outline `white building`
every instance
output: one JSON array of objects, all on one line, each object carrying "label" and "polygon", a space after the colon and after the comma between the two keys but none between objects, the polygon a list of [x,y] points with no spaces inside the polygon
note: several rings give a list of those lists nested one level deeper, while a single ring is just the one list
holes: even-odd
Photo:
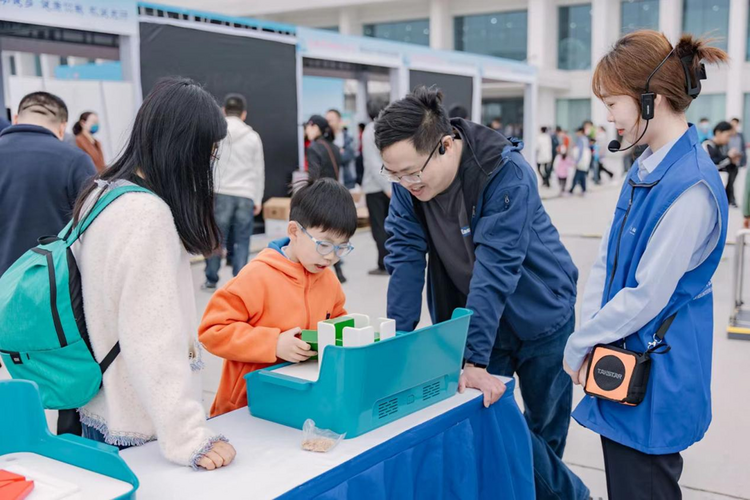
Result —
[{"label": "white building", "polygon": [[[317,28],[336,30],[343,34],[371,36],[426,45],[436,48],[472,52],[525,61],[540,68],[537,124],[558,125],[570,130],[580,125],[586,117],[602,125],[606,119],[605,109],[593,96],[590,89],[592,70],[598,60],[621,34],[640,28],[659,29],[674,43],[683,31],[699,35],[708,34],[717,39],[715,44],[728,51],[732,61],[726,68],[710,67],[701,97],[692,105],[688,115],[692,122],[706,116],[713,123],[736,116],[750,120],[750,67],[747,48],[750,43],[747,0],[548,0],[414,0],[394,2],[381,0],[321,0],[317,2],[302,0],[213,0],[210,10],[238,16],[246,16]],[[512,84],[485,83],[483,90],[483,122],[502,115],[504,123],[523,123],[523,88]],[[164,3],[199,9],[204,3],[200,0],[164,0]]]}]

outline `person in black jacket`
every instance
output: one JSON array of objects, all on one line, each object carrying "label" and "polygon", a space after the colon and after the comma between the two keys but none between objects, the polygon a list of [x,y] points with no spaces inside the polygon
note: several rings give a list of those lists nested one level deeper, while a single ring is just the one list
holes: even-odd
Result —
[{"label": "person in black jacket", "polygon": [[729,143],[735,132],[732,125],[726,121],[722,121],[715,126],[714,131],[714,137],[703,142],[703,146],[710,156],[719,171],[726,172],[728,176],[726,187],[727,200],[731,206],[737,208],[736,198],[734,192],[734,184],[737,177],[739,168],[738,166],[743,154],[735,149],[729,149]]},{"label": "person in black jacket", "polygon": [[307,150],[308,169],[311,178],[332,178],[338,181],[342,162],[340,153],[337,147],[333,144],[334,134],[326,119],[320,115],[313,115],[308,121],[305,126],[305,133],[307,137],[311,142]]},{"label": "person in black jacket", "polygon": [[[339,182],[339,174],[342,163],[341,155],[338,147],[333,144],[334,132],[326,119],[320,115],[313,115],[305,125],[305,134],[310,143],[306,151],[309,175],[311,179],[331,178]],[[342,264],[339,260],[334,266],[338,278],[341,283],[345,283],[346,279],[342,271]]]}]

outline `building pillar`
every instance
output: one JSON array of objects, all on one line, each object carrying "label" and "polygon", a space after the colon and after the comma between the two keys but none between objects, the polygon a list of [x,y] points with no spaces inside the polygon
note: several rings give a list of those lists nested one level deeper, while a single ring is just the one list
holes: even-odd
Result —
[{"label": "building pillar", "polygon": [[[730,11],[728,35],[728,51],[730,59],[728,70],[726,97],[726,107],[727,119],[735,117],[743,119],[744,99],[742,84],[743,69],[746,59],[748,4],[747,0],[730,0]],[[748,126],[743,123],[744,128]]]},{"label": "building pillar", "polygon": [[356,8],[350,7],[342,7],[339,11],[339,33],[344,35],[363,36],[363,27],[358,15]]},{"label": "building pillar", "polygon": [[532,65],[542,70],[546,69],[553,70],[556,66],[556,42],[554,33],[556,33],[555,24],[557,18],[556,13],[556,7],[551,0],[529,0],[527,18],[528,22],[527,29],[527,62]]},{"label": "building pillar", "polygon": [[453,50],[453,30],[451,13],[449,0],[430,0],[429,18],[430,40],[430,47],[434,49],[445,50]]},{"label": "building pillar", "polygon": [[663,0],[659,2],[659,30],[665,34],[671,43],[676,43],[681,35],[683,22],[682,4],[682,0]]},{"label": "building pillar", "polygon": [[[592,55],[591,67],[592,72],[603,56],[609,51],[620,35],[620,0],[592,0]],[[591,119],[597,126],[606,125],[608,113],[605,106],[592,94],[591,113]],[[659,3],[663,3],[669,0],[663,0]]]}]

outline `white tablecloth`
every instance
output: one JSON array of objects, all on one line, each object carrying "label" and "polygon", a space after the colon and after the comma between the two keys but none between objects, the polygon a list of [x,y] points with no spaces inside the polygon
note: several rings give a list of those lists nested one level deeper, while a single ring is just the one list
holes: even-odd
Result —
[{"label": "white tablecloth", "polygon": [[[209,420],[210,427],[225,435],[237,451],[237,457],[230,466],[214,471],[194,471],[189,468],[176,466],[163,458],[156,442],[122,451],[121,455],[138,477],[141,484],[136,496],[140,500],[156,500],[202,498],[220,498],[267,499],[274,498],[316,477],[406,431],[480,396],[480,392],[470,389],[464,392],[356,438],[342,441],[333,451],[324,454],[301,451],[302,431],[252,417],[245,408]],[[506,383],[509,379],[498,377]],[[215,497],[209,492],[217,492]]]}]

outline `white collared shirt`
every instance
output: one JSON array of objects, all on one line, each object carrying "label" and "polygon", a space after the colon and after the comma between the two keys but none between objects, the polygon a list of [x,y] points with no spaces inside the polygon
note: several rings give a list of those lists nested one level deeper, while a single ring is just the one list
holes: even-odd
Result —
[{"label": "white collared shirt", "polygon": [[[565,349],[565,360],[571,368],[578,369],[586,356],[595,345],[600,343],[607,344],[620,340],[637,331],[650,322],[666,307],[683,275],[699,266],[716,247],[721,231],[717,204],[711,191],[704,182],[687,189],[669,208],[655,229],[638,265],[635,276],[638,284],[635,288],[622,288],[603,308],[601,304],[606,280],[607,252],[611,223],[602,240],[598,256],[589,276],[582,299],[581,325],[570,337]],[[653,152],[648,148],[637,161],[638,174],[641,182],[656,169],[680,138]],[[679,164],[671,168],[680,168]]]}]

